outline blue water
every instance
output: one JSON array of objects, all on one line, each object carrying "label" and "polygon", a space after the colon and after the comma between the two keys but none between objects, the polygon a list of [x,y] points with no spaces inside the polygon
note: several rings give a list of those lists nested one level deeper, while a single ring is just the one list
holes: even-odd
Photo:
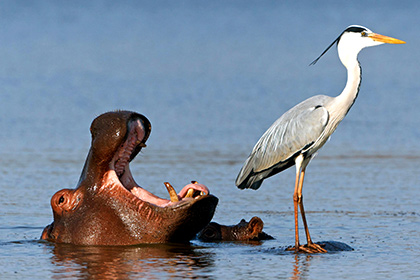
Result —
[{"label": "blue water", "polygon": [[[419,191],[420,135],[420,86],[418,21],[420,4],[416,1],[346,1],[296,1],[292,3],[276,1],[163,1],[147,2],[83,1],[57,2],[7,1],[0,4],[0,279],[55,279],[88,278],[98,279],[177,278],[241,279],[245,278],[336,279],[399,279],[420,278],[417,266],[420,255],[418,240],[420,229]],[[56,245],[38,240],[43,227],[53,221],[49,199],[59,189],[76,186],[90,143],[89,125],[100,113],[117,109],[134,110],[147,116],[153,125],[147,148],[131,165],[134,177],[140,184],[159,196],[168,196],[162,182],[169,181],[178,189],[193,179],[205,184],[220,200],[214,220],[224,224],[235,224],[243,218],[260,217],[265,223],[264,230],[277,239],[258,244],[221,243],[216,244],[193,241],[191,246],[168,245],[98,248]],[[315,66],[308,66],[349,24],[362,24],[377,32],[407,41],[406,45],[388,45],[363,50],[359,57],[363,70],[363,80],[358,100],[331,139],[308,168],[304,191],[305,204],[313,240],[338,240],[353,247],[355,251],[311,256],[285,253],[280,249],[293,243],[293,198],[294,170],[290,169],[266,181],[258,191],[239,191],[233,183],[244,160],[262,133],[288,108],[315,94],[338,95],[345,85],[346,73],[333,47]]]}]

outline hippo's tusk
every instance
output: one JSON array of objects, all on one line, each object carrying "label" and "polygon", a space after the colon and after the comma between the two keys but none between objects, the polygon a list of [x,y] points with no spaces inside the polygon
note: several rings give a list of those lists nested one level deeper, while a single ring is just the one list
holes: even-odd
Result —
[{"label": "hippo's tusk", "polygon": [[194,189],[188,189],[187,194],[186,193],[185,197],[193,197],[193,195],[195,191]]},{"label": "hippo's tusk", "polygon": [[166,182],[164,182],[164,184],[166,187],[170,196],[171,203],[172,202],[178,202],[179,200],[178,195],[177,195],[175,190],[174,189],[171,185],[170,183]]},{"label": "hippo's tusk", "polygon": [[198,182],[194,180],[190,182],[193,184],[198,184]]}]

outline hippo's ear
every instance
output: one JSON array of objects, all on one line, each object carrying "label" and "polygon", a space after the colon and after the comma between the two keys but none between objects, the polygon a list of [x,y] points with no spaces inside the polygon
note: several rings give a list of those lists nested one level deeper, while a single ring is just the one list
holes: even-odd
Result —
[{"label": "hippo's ear", "polygon": [[74,194],[74,190],[67,189],[59,190],[56,194],[55,193],[51,199],[51,206],[55,215],[59,215],[60,216],[64,214],[62,213],[68,212],[75,209],[80,199],[80,198],[75,196]]},{"label": "hippo's ear", "polygon": [[263,228],[263,221],[258,217],[253,217],[250,221],[248,225],[248,228],[252,235],[256,237],[260,233],[262,232]]}]

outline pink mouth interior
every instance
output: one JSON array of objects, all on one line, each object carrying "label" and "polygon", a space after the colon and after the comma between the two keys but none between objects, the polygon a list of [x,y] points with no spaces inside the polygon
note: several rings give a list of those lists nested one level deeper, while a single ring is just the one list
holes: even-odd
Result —
[{"label": "pink mouth interior", "polygon": [[[136,119],[128,124],[129,130],[127,138],[117,151],[110,165],[110,168],[115,171],[116,175],[124,188],[140,199],[161,207],[170,206],[180,202],[171,202],[171,200],[161,198],[142,188],[136,183],[131,173],[129,166],[130,158],[135,148],[139,145],[145,147],[143,141],[145,134],[145,129],[143,124],[140,119]],[[210,193],[207,187],[201,184],[192,183],[185,186],[178,194],[179,201],[182,201],[190,199],[197,199],[203,192],[205,196]],[[189,189],[193,189],[194,193],[192,197],[185,197]]]}]

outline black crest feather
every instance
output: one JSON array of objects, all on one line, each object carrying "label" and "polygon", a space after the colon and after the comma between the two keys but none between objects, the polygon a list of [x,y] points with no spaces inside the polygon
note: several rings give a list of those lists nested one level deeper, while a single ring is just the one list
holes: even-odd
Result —
[{"label": "black crest feather", "polygon": [[309,66],[316,64],[321,57],[335,44],[338,44],[340,40],[340,39],[344,33],[349,32],[360,33],[364,31],[368,31],[363,27],[359,26],[353,26],[350,26],[343,31],[338,38],[333,41],[327,48],[327,49],[323,51],[321,55],[308,65],[311,65]]}]

